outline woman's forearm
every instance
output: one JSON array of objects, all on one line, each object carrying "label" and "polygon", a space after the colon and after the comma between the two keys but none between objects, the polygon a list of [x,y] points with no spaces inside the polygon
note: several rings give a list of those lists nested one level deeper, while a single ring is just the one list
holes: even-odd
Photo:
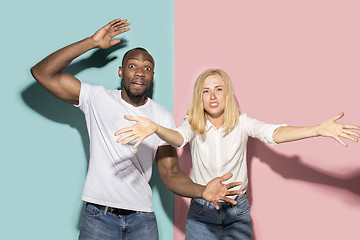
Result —
[{"label": "woman's forearm", "polygon": [[301,127],[285,126],[281,126],[275,130],[273,134],[273,138],[274,142],[279,143],[294,141],[302,139],[314,137],[319,136],[317,132],[317,130],[318,126]]},{"label": "woman's forearm", "polygon": [[178,132],[174,130],[166,128],[162,126],[157,124],[157,129],[155,133],[164,141],[168,143],[174,147],[179,147],[183,144],[184,140],[182,135]]}]

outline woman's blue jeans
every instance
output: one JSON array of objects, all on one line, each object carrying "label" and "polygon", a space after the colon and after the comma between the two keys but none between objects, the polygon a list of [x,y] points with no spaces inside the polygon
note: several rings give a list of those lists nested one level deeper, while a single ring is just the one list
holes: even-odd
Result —
[{"label": "woman's blue jeans", "polygon": [[247,240],[253,240],[253,235],[251,219],[249,208],[249,203],[245,194],[236,197],[237,204],[235,205],[228,203],[222,203],[217,211],[212,202],[208,202],[203,199],[192,199],[190,205],[186,226],[185,240],[204,240],[221,239],[228,240],[232,239]]},{"label": "woman's blue jeans", "polygon": [[144,239],[151,240],[158,240],[159,238],[157,224],[155,214],[154,212],[137,212],[127,215],[114,215],[108,212],[106,212],[98,208],[91,204],[87,204],[85,208],[80,228],[79,240],[117,240],[121,239],[134,240]]}]

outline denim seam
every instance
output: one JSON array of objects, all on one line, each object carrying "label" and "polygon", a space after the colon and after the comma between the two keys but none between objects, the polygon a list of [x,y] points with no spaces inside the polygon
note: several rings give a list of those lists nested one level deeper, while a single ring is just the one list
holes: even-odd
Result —
[{"label": "denim seam", "polygon": [[250,211],[249,207],[247,210],[240,212],[237,208],[235,209],[238,214],[241,215],[248,213]]},{"label": "denim seam", "polygon": [[248,200],[246,198],[244,199],[240,202],[237,203],[237,205],[240,205],[246,201]]}]

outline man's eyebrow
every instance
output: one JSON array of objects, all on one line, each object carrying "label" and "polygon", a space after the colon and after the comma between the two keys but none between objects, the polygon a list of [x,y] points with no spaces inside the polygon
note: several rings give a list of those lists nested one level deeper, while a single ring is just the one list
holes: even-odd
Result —
[{"label": "man's eyebrow", "polygon": [[[134,60],[138,60],[138,58],[136,57],[131,57],[127,59],[129,60],[133,59]],[[148,61],[152,63],[153,65],[153,61],[150,59],[144,59],[144,61]]]},{"label": "man's eyebrow", "polygon": [[144,61],[148,61],[152,63],[153,65],[153,61],[150,59],[144,59]]}]

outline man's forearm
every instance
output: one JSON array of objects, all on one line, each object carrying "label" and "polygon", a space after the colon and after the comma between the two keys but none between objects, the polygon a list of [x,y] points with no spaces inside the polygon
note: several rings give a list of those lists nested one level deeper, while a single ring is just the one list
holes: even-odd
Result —
[{"label": "man's forearm", "polygon": [[36,74],[44,74],[53,76],[62,71],[76,58],[91,49],[97,47],[96,43],[90,37],[80,41],[67,46],[51,54],[37,64],[32,68],[32,72]]},{"label": "man's forearm", "polygon": [[176,194],[184,197],[195,198],[202,198],[202,195],[206,187],[195,183],[187,176],[182,172],[180,171],[175,173],[167,175],[167,176],[162,179],[163,182],[167,188],[171,191]]}]

